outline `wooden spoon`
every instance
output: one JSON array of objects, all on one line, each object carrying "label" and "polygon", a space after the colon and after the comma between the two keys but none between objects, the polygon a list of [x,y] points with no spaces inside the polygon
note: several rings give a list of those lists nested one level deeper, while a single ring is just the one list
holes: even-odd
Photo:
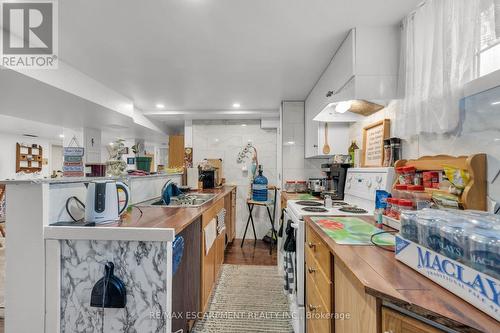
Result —
[{"label": "wooden spoon", "polygon": [[330,152],[330,147],[328,143],[328,123],[325,122],[325,140],[323,148],[323,154],[328,155]]}]

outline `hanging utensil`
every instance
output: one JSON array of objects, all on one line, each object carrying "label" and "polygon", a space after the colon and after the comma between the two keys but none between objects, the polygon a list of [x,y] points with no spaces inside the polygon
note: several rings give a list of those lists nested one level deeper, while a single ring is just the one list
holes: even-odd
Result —
[{"label": "hanging utensil", "polygon": [[325,140],[323,148],[323,154],[328,155],[330,152],[330,147],[328,143],[328,124],[329,123],[325,122]]}]

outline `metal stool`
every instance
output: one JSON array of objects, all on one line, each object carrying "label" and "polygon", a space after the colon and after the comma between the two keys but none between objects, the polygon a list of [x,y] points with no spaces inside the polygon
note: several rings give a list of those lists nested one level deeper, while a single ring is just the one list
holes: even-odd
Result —
[{"label": "metal stool", "polygon": [[[267,212],[270,220],[272,230],[271,239],[270,250],[270,254],[272,254],[273,245],[276,239],[277,241],[277,232],[274,225],[275,221],[275,216],[277,195],[278,187],[270,185],[272,186],[268,186],[268,191],[274,191],[274,198],[270,200],[266,201],[255,201],[251,199],[247,199],[247,206],[249,210],[249,216],[247,220],[246,226],[242,241],[240,247],[243,247],[248,227],[251,222],[254,236],[254,247],[256,244],[257,238],[255,228],[254,221],[252,213],[255,206],[259,206],[266,207]],[[273,208],[273,214],[271,214],[270,207],[271,205]]]}]

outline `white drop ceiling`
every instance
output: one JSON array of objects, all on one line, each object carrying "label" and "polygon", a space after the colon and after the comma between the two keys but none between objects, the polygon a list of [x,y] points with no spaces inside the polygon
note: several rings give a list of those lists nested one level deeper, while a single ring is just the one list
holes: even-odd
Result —
[{"label": "white drop ceiling", "polygon": [[[275,112],[279,108],[280,100],[304,100],[349,29],[358,26],[397,24],[402,17],[414,9],[421,0],[162,0],[148,1],[126,0],[72,0],[59,2],[59,58],[64,62],[133,101],[134,105],[156,122],[165,122],[169,128],[178,128],[184,119],[221,118],[255,118]],[[236,102],[241,103],[240,114],[229,114]],[[164,111],[156,108],[158,102],[165,105]]]}]

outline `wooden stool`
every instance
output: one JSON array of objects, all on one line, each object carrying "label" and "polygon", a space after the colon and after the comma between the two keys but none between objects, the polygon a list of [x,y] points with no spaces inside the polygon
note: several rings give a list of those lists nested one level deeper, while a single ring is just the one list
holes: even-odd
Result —
[{"label": "wooden stool", "polygon": [[[276,202],[278,187],[270,185],[268,187],[268,191],[274,191],[274,195],[273,199],[265,201],[255,201],[251,199],[247,199],[247,206],[249,210],[249,216],[247,220],[246,226],[242,241],[240,247],[243,247],[248,227],[251,222],[254,236],[254,247],[256,244],[257,238],[255,228],[254,221],[252,213],[255,206],[259,206],[266,207],[267,212],[270,220],[272,230],[271,239],[270,250],[270,254],[272,254],[273,245],[276,239],[277,241],[277,232],[274,225],[275,221]],[[271,205],[273,208],[273,213],[272,215],[270,209]]]}]

